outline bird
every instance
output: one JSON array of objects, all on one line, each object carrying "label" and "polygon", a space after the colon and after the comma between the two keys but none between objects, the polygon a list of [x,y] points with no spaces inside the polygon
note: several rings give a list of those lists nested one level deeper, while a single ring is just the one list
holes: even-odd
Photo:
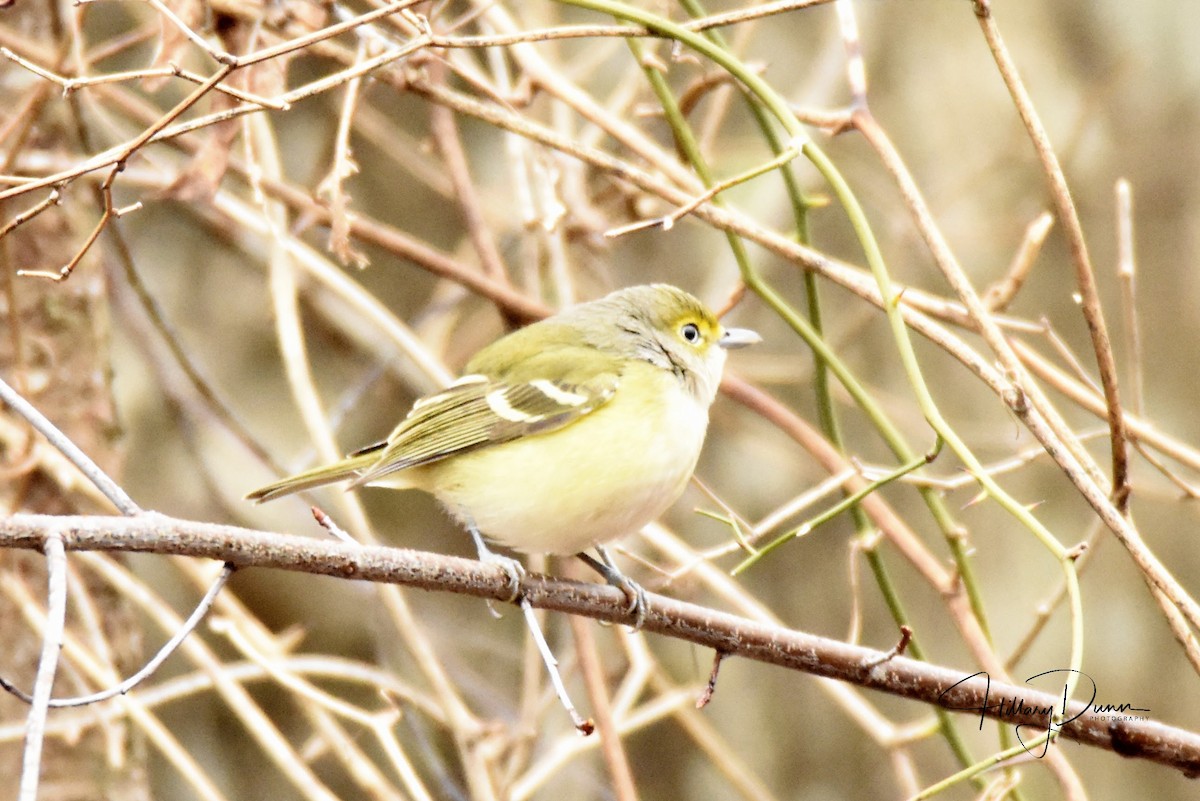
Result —
[{"label": "bird", "polygon": [[[692,294],[666,283],[626,287],[513,331],[480,350],[467,363],[461,377],[442,390],[419,399],[385,440],[353,452],[343,459],[280,480],[250,492],[246,498],[259,503],[333,483],[422,490],[433,495],[470,533],[482,561],[498,563],[508,572],[515,601],[523,569],[519,562],[491,552],[486,540],[522,553],[576,554],[626,594],[639,623],[645,610],[644,591],[618,570],[604,544],[634,532],[656,519],[681,495],[697,464],[728,351],[762,341],[753,330],[723,327],[713,312]],[[599,562],[584,552],[591,548],[601,557]]]}]

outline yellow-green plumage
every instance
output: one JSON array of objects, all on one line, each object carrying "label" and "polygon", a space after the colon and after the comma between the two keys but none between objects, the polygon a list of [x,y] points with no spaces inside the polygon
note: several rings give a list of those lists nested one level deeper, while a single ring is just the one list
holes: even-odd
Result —
[{"label": "yellow-green plumage", "polygon": [[725,332],[710,311],[691,295],[664,284],[623,289],[507,335],[481,350],[466,366],[463,378],[441,392],[420,400],[385,441],[338,462],[290,477],[248,495],[257,502],[351,478],[354,484],[422,489],[436,496],[463,524],[474,525],[490,539],[527,552],[573,553],[634,531],[661,514],[680,495],[698,459],[727,348],[757,340],[748,332]]}]

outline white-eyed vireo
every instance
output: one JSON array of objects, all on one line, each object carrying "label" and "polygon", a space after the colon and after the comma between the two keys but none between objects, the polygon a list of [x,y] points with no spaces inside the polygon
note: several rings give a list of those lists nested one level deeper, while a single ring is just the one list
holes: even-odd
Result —
[{"label": "white-eyed vireo", "polygon": [[510,333],[478,352],[466,365],[463,377],[442,391],[420,399],[385,441],[355,452],[343,460],[289,477],[247,495],[259,502],[346,479],[357,485],[415,488],[431,493],[472,533],[482,558],[492,558],[479,535],[519,551],[581,555],[588,547],[597,547],[605,564],[587,561],[628,592],[632,584],[617,573],[602,544],[637,530],[660,515],[678,498],[697,464],[727,351],[761,340],[750,330],[723,328],[713,313],[693,296],[673,286],[658,284],[623,289]]}]

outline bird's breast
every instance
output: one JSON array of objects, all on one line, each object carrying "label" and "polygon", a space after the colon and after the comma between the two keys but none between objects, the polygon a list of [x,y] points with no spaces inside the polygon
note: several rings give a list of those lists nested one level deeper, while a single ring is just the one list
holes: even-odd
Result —
[{"label": "bird's breast", "polygon": [[671,374],[647,366],[643,376],[624,376],[612,400],[599,409],[561,429],[508,442],[429,465],[426,486],[457,516],[471,519],[488,538],[520,551],[571,554],[630,533],[659,517],[681,494],[695,467],[708,425],[708,409]]}]

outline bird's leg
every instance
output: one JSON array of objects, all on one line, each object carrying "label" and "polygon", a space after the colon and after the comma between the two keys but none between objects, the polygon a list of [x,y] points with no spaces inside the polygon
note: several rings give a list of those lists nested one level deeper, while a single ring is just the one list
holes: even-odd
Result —
[{"label": "bird's leg", "polygon": [[634,616],[633,628],[637,630],[641,629],[645,621],[647,610],[646,592],[641,586],[620,572],[606,548],[596,544],[595,549],[601,558],[601,562],[582,552],[576,555],[603,577],[608,584],[622,590],[630,602],[626,611]]},{"label": "bird's leg", "polygon": [[[591,734],[594,728],[594,723],[580,715],[570,700],[557,667],[557,661],[551,652],[528,600],[520,596],[520,579],[526,573],[521,561],[495,553],[489,549],[473,520],[466,518],[466,526],[476,546],[479,559],[482,563],[500,565],[508,575],[512,594],[506,601],[519,604],[525,617],[527,625],[542,657],[553,685],[561,703],[569,714],[577,730],[585,735]],[[495,617],[500,617],[488,599],[487,603]]]},{"label": "bird's leg", "polygon": [[519,560],[493,552],[486,545],[482,535],[473,521],[468,519],[466,522],[466,526],[471,535],[477,549],[479,561],[488,564],[498,565],[504,570],[508,577],[511,594],[506,600],[510,602],[516,602],[520,595],[520,584],[521,578],[525,573],[524,567]]}]

